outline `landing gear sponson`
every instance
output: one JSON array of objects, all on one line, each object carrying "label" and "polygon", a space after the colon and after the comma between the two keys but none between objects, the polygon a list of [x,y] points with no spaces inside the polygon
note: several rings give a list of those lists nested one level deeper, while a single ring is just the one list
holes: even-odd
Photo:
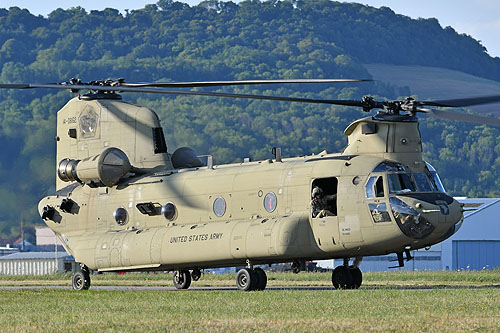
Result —
[{"label": "landing gear sponson", "polygon": [[358,266],[361,264],[362,257],[359,257],[354,260],[353,265],[349,265],[349,258],[344,258],[344,265],[336,267],[332,273],[332,282],[333,286],[337,289],[357,289],[361,286],[362,282],[362,273]]}]

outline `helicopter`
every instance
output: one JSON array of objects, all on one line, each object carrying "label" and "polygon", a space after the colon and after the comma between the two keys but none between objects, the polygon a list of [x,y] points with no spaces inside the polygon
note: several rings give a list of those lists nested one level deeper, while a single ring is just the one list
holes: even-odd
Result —
[{"label": "helicopter", "polygon": [[[446,111],[441,109],[499,102],[500,95],[431,101],[418,101],[411,98],[393,101],[377,101],[368,96],[360,100],[334,100],[168,89],[173,88],[214,87],[241,85],[356,82],[368,80],[346,79],[261,80],[154,83],[128,83],[124,79],[84,82],[73,78],[69,82],[42,84],[0,84],[3,89],[32,89],[39,88],[66,89],[79,94],[57,112],[56,192],[43,198],[38,207],[41,218],[56,235],[81,268],[72,274],[72,289],[85,290],[91,287],[90,272],[172,271],[174,287],[184,290],[200,278],[204,269],[241,266],[236,275],[236,287],[243,291],[264,290],[268,279],[262,265],[291,262],[294,272],[300,271],[308,260],[343,259],[343,263],[332,271],[332,286],[337,289],[355,289],[362,285],[362,257],[396,253],[399,268],[412,258],[410,251],[427,247],[445,240],[458,231],[463,222],[464,207],[446,192],[436,170],[423,159],[418,113],[425,113],[439,118],[500,126],[500,119]],[[209,154],[205,164],[192,148],[183,147],[169,153],[159,117],[152,109],[124,102],[120,94],[127,92],[254,99],[349,106],[360,108],[365,112],[379,110],[376,114],[354,121],[345,130],[348,142],[343,152],[284,158],[279,147],[273,148],[273,159],[216,165]]]}]

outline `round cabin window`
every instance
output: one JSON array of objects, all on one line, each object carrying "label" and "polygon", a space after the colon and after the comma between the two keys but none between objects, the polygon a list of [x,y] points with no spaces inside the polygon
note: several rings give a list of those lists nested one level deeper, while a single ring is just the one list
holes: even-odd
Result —
[{"label": "round cabin window", "polygon": [[125,225],[128,221],[128,214],[127,210],[123,207],[119,207],[113,212],[113,216],[115,220],[118,225]]},{"label": "round cabin window", "polygon": [[175,219],[176,217],[176,209],[175,205],[171,202],[168,202],[163,206],[161,210],[161,214],[168,220],[171,221]]},{"label": "round cabin window", "polygon": [[226,203],[224,198],[222,197],[217,197],[214,202],[213,205],[213,209],[214,213],[217,217],[221,217],[225,214],[226,210]]},{"label": "round cabin window", "polygon": [[274,192],[270,192],[266,194],[264,198],[264,206],[267,212],[271,213],[272,212],[276,209],[277,203],[277,198],[275,193]]}]

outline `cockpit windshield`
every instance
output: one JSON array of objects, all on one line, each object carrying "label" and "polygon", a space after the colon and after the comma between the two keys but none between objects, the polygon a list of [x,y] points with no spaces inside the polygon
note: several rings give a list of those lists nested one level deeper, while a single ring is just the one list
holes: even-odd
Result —
[{"label": "cockpit windshield", "polygon": [[[387,183],[390,194],[395,194],[413,192],[446,192],[435,169],[430,164],[426,163],[425,172],[423,173],[413,173],[412,171],[401,164],[390,162],[385,162],[378,165],[373,172],[384,172],[387,176]],[[372,176],[367,187],[367,197],[370,198],[374,196],[372,189],[374,189],[373,184],[376,178]]]},{"label": "cockpit windshield", "polygon": [[420,192],[431,192],[436,191],[435,186],[434,187],[429,173],[414,173],[413,176]]},{"label": "cockpit windshield", "polygon": [[412,179],[411,174],[398,172],[399,173],[387,173],[389,189],[389,193],[397,193],[416,192],[417,190],[415,183]]}]

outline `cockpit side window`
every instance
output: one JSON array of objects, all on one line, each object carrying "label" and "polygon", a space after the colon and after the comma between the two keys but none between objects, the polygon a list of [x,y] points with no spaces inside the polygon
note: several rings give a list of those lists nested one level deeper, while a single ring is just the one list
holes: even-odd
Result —
[{"label": "cockpit side window", "polygon": [[375,189],[376,197],[384,197],[384,192],[383,179],[382,175],[381,177],[380,175],[375,184]]},{"label": "cockpit side window", "polygon": [[368,181],[366,185],[366,197],[369,199],[376,197],[384,197],[385,193],[384,191],[383,178],[382,176],[371,176]]},{"label": "cockpit side window", "polygon": [[428,172],[429,179],[435,191],[446,193],[446,191],[434,167],[430,164],[426,162],[426,168]]},{"label": "cockpit side window", "polygon": [[369,199],[374,197],[374,190],[373,186],[377,177],[378,176],[374,176],[370,177],[366,185],[366,197]]},{"label": "cockpit side window", "polygon": [[446,191],[437,173],[436,172],[432,172],[430,173],[433,184],[438,192],[446,193]]}]

